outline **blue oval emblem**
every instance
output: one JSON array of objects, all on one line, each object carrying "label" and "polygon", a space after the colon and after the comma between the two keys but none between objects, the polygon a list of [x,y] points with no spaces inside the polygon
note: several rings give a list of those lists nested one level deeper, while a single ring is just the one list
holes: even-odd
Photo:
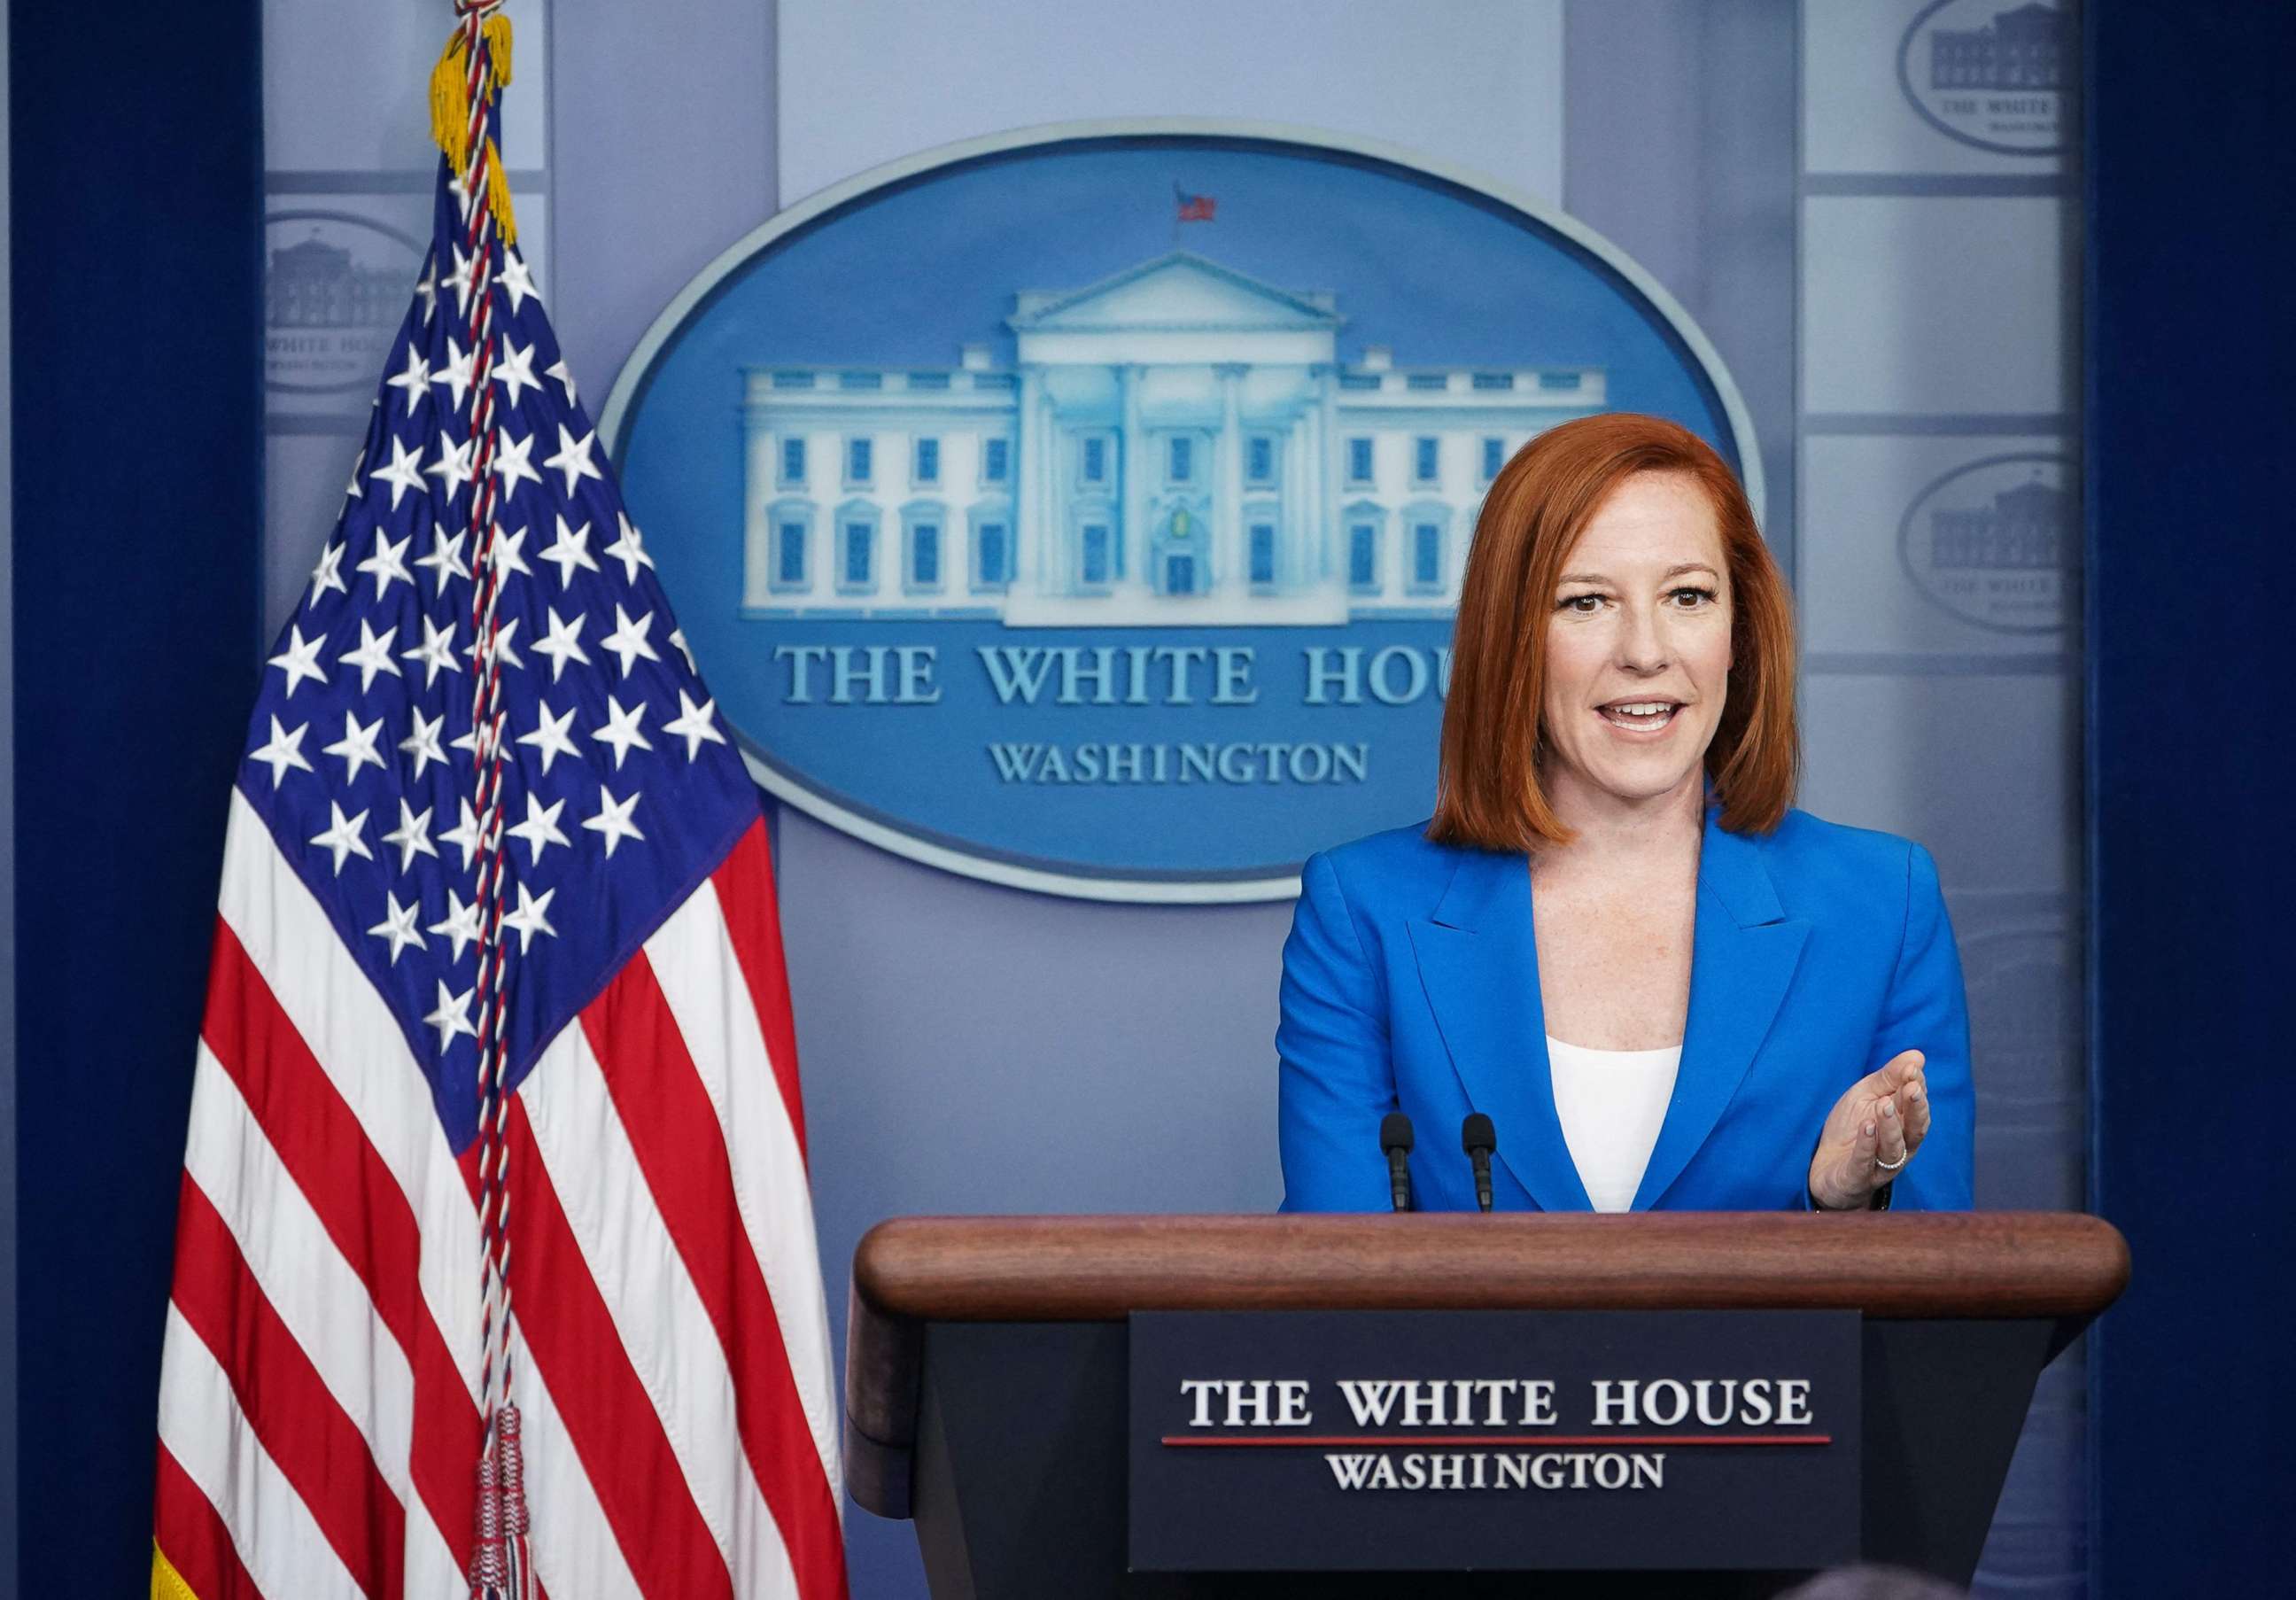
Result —
[{"label": "blue oval emblem", "polygon": [[2081,529],[2069,460],[2053,452],[2017,452],[1991,455],[1954,469],[1926,485],[1901,517],[1898,540],[1900,562],[1908,576],[1936,604],[1965,621],[2004,634],[2040,634],[2062,630],[2078,604]]},{"label": "blue oval emblem", "polygon": [[2061,154],[2078,77],[2078,22],[2066,9],[2038,0],[1933,0],[1911,21],[1899,42],[1897,66],[1901,90],[1916,112],[1934,128],[1964,144],[1995,153],[2034,156]]},{"label": "blue oval emblem", "polygon": [[1604,409],[1662,414],[1702,433],[1760,490],[1750,423],[1710,346],[1659,287],[1603,240],[1534,201],[1377,150],[1196,123],[1037,130],[937,151],[853,179],[777,216],[700,275],[656,322],[609,401],[603,429],[687,636],[765,787],[817,817],[916,859],[1014,886],[1098,898],[1201,902],[1286,897],[1312,849],[1427,815],[1459,576],[1484,489],[1507,457],[1545,427]]}]

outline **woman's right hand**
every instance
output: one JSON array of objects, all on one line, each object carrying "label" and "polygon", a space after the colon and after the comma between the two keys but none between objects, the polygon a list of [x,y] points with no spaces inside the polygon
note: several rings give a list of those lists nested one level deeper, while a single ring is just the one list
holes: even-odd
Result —
[{"label": "woman's right hand", "polygon": [[1851,1087],[1837,1102],[1825,1120],[1808,1176],[1809,1194],[1823,1210],[1863,1210],[1878,1189],[1898,1177],[1929,1131],[1931,1116],[1923,1071],[1925,1058],[1920,1050],[1906,1050]]}]

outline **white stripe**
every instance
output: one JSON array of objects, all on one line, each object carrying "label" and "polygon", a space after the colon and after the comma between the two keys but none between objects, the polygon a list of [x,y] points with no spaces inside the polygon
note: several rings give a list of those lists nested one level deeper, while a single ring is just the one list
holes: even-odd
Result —
[{"label": "white stripe", "polygon": [[307,1600],[365,1600],[361,1588],[326,1538],[309,1508],[260,1442],[235,1400],[227,1376],[212,1354],[171,1302],[168,1309],[160,1388],[159,1437],[225,1522],[242,1564],[265,1595]]},{"label": "white stripe", "polygon": [[799,1394],[840,1523],[844,1514],[834,1383],[823,1280],[805,1164],[714,885],[705,880],[646,944],[649,961],[718,1119],[729,1155],[737,1209],[765,1277]]},{"label": "white stripe", "polygon": [[[524,1478],[531,1524],[529,1541],[537,1575],[555,1600],[646,1600],[618,1543],[541,1374],[521,1338],[515,1367],[515,1398],[521,1415]],[[440,1591],[443,1600],[459,1600],[463,1590]]]},{"label": "white stripe", "polygon": [[796,1579],[785,1547],[743,1450],[738,1429],[734,1380],[712,1323],[647,1186],[587,1039],[578,1024],[561,1032],[520,1090],[546,1175],[619,1334],[633,1371],[652,1402],[699,1512],[726,1560],[736,1594],[797,1596]]},{"label": "white stripe", "polygon": [[347,950],[319,905],[283,857],[258,813],[234,787],[218,910],[288,1018],[345,1101],[407,1200],[421,1235],[420,1280],[423,1298],[474,1402],[480,1340],[479,1246],[474,1208],[437,1116],[428,1085],[389,1005]]},{"label": "white stripe", "polygon": [[364,1280],[339,1251],[224,1068],[202,1042],[199,1053],[185,1161],[186,1172],[220,1215],[266,1300],[365,1440],[381,1476],[405,1511],[405,1571],[411,1594],[446,1593],[461,1579],[458,1563],[411,1482],[414,1383],[407,1359],[374,1307]]}]

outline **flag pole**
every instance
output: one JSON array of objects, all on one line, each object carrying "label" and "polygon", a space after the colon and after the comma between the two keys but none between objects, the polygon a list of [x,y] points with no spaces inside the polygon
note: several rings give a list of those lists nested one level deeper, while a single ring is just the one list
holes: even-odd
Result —
[{"label": "flag pole", "polygon": [[[511,77],[511,28],[499,0],[454,0],[458,21],[431,78],[432,132],[452,171],[463,224],[463,243],[455,247],[455,304],[470,338],[472,369],[469,425],[473,454],[470,536],[473,551],[472,740],[478,833],[474,902],[480,910],[478,963],[479,1222],[481,1247],[481,1448],[477,1468],[473,1554],[468,1576],[472,1600],[532,1600],[534,1594],[523,1484],[521,1418],[513,1399],[505,1040],[507,945],[502,935],[507,863],[501,819],[504,715],[500,704],[501,636],[496,617],[503,572],[495,503],[491,324],[496,251],[514,241],[515,227],[493,123],[496,97]],[[433,260],[430,272],[442,276],[450,264]]]}]

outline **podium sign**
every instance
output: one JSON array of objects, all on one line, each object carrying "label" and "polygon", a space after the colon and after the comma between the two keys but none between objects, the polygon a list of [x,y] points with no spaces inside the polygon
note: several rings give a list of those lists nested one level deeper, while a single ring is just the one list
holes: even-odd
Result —
[{"label": "podium sign", "polygon": [[1489,1570],[1792,1571],[1851,1562],[1860,1555],[1860,1318],[1854,1310],[1137,1313],[1130,1317],[1129,1565],[1134,1571]]}]

